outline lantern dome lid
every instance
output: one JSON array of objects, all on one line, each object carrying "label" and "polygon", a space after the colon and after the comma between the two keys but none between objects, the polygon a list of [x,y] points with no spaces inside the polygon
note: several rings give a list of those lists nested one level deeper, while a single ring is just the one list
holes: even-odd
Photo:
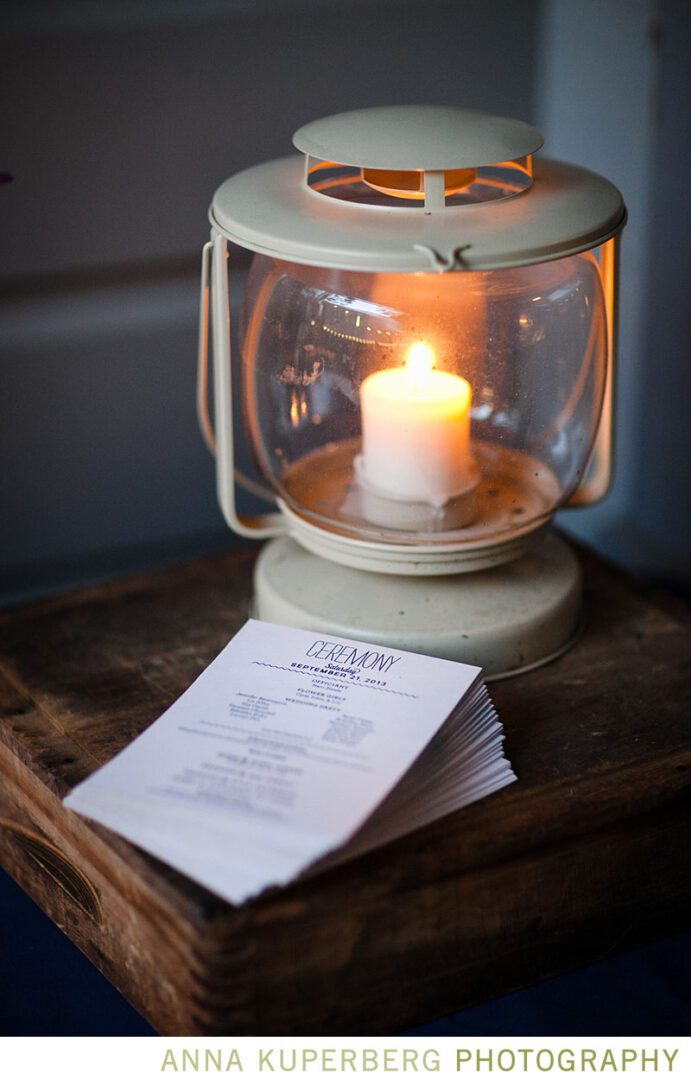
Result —
[{"label": "lantern dome lid", "polygon": [[520,158],[535,152],[543,145],[543,137],[537,129],[522,121],[464,108],[421,105],[407,105],[362,109],[312,121],[299,129],[292,138],[294,146],[304,153],[319,159],[368,168],[399,170],[448,170],[461,167],[477,167]]},{"label": "lantern dome lid", "polygon": [[[246,169],[225,181],[216,192],[208,215],[215,230],[245,248],[286,261],[360,271],[397,272],[486,270],[525,265],[565,257],[597,246],[620,232],[627,218],[622,196],[614,185],[593,172],[570,164],[530,158],[543,141],[540,133],[526,123],[463,109],[407,106],[356,111],[309,123],[296,133],[294,143],[303,153]],[[520,181],[502,179],[507,170]]]}]

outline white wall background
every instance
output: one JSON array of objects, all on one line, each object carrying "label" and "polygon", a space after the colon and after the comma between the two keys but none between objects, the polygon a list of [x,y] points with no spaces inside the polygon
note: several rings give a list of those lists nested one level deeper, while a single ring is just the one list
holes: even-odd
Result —
[{"label": "white wall background", "polygon": [[682,142],[686,126],[684,92],[689,60],[685,2],[642,0],[489,0],[485,3],[432,0],[148,0],[92,4],[56,2],[5,5],[1,11],[0,90],[5,106],[0,124],[3,167],[16,179],[0,188],[0,349],[0,598],[5,600],[220,549],[233,543],[216,507],[212,465],[195,427],[194,402],[198,253],[207,233],[206,208],[215,186],[234,170],[289,151],[291,131],[309,118],[369,104],[417,101],[463,104],[533,120],[546,132],[548,153],[590,165],[619,183],[631,211],[623,251],[619,474],[612,496],[598,509],[564,516],[566,524],[624,562],[677,584],[689,581],[688,311],[682,276],[689,250]]}]

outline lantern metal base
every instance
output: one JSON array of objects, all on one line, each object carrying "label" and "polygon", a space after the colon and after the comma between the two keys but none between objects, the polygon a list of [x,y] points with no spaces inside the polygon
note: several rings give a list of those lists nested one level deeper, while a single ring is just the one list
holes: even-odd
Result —
[{"label": "lantern metal base", "polygon": [[538,537],[528,553],[506,565],[470,574],[416,577],[368,572],[340,565],[309,552],[286,536],[266,544],[256,564],[253,614],[263,620],[475,664],[483,668],[486,680],[494,680],[511,676],[548,662],[567,650],[579,633],[581,605],[581,573],[577,558],[565,542],[551,532]]}]

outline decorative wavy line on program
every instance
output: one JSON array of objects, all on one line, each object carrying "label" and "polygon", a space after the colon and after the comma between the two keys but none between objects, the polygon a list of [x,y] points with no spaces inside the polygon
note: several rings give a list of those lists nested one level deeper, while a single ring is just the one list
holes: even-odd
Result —
[{"label": "decorative wavy line on program", "polygon": [[[256,661],[252,661],[253,664],[304,675],[315,675],[315,672],[310,672],[292,668],[281,665],[277,665],[266,662]],[[403,696],[417,700],[418,695],[388,689],[383,687],[367,684],[365,688],[399,696]],[[329,672],[320,672],[320,677],[329,677]],[[354,683],[350,683],[345,685],[363,686],[363,684]]]}]

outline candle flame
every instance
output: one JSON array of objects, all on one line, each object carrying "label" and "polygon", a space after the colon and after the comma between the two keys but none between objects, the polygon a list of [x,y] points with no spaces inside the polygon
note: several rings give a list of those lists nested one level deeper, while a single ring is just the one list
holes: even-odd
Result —
[{"label": "candle flame", "polygon": [[411,377],[416,382],[423,381],[429,374],[435,365],[436,359],[434,352],[425,342],[420,341],[414,344],[409,348],[406,359],[406,370]]}]

